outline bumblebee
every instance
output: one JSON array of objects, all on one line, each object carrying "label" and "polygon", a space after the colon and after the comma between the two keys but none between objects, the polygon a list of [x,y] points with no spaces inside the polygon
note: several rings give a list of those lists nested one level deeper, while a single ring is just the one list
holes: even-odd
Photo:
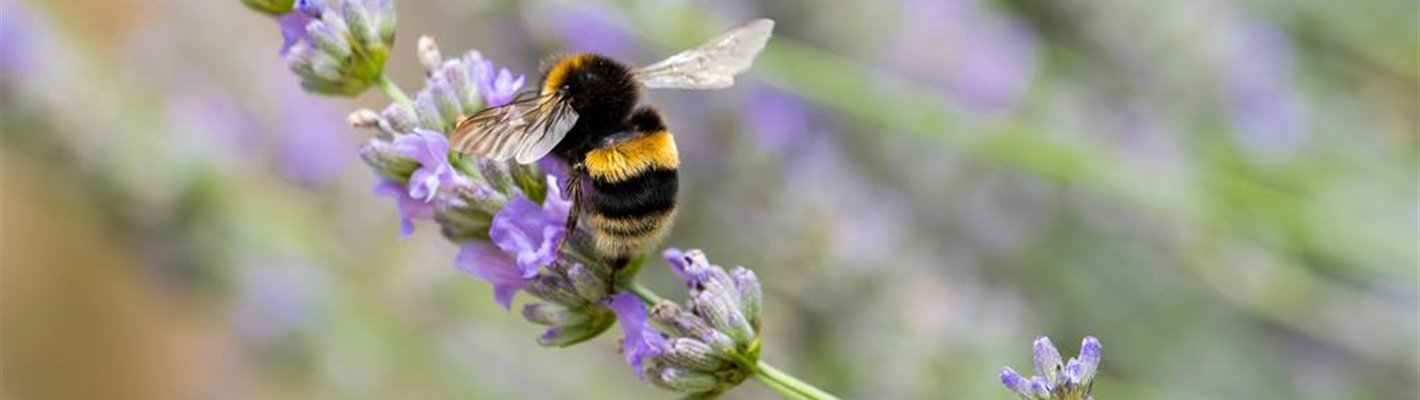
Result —
[{"label": "bumblebee", "polygon": [[668,230],[676,211],[679,159],[673,136],[655,108],[640,104],[641,89],[719,89],[731,86],[736,75],[748,69],[771,35],[775,22],[762,18],[733,28],[700,45],[645,67],[635,68],[598,54],[576,54],[557,58],[545,68],[539,93],[527,93],[508,105],[486,109],[461,121],[450,136],[451,147],[461,153],[527,164],[551,155],[570,166],[565,192],[573,203],[567,222],[568,236],[587,244],[597,258],[618,269],[661,239]]}]

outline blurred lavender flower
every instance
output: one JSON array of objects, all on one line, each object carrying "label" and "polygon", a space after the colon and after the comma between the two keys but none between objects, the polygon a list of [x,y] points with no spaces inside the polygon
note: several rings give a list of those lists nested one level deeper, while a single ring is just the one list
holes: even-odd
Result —
[{"label": "blurred lavender flower", "polygon": [[29,70],[34,63],[34,59],[36,47],[34,42],[39,36],[32,11],[19,2],[10,1],[0,4],[0,70],[6,78],[20,76]]},{"label": "blurred lavender flower", "polygon": [[[335,4],[303,0],[294,13],[310,13],[314,18],[304,26],[306,35],[302,36],[294,32],[286,38],[295,40],[284,55],[290,69],[301,78],[302,88],[318,94],[352,96],[360,93],[380,79],[389,50],[393,46],[395,14],[393,0],[334,0]],[[295,15],[291,21],[282,21],[292,25],[300,23]]]},{"label": "blurred lavender flower", "polygon": [[515,96],[524,83],[526,76],[520,75],[516,78],[512,78],[512,73],[505,68],[499,69],[495,72],[495,67],[489,59],[472,65],[472,78],[476,83],[487,107],[497,107],[508,104]]},{"label": "blurred lavender flower", "polygon": [[302,264],[281,264],[277,265],[250,265],[240,270],[237,302],[231,316],[237,332],[242,338],[260,344],[266,344],[314,325],[321,311],[321,292],[324,288],[324,281],[314,266]]},{"label": "blurred lavender flower", "polygon": [[[291,94],[282,98],[284,113],[281,123],[282,133],[279,137],[279,161],[285,176],[293,182],[308,187],[316,187],[330,183],[339,177],[353,161],[349,151],[358,149],[358,140],[339,121],[339,112],[325,100]],[[286,88],[290,92],[297,92],[295,88]]]},{"label": "blurred lavender flower", "polygon": [[904,38],[889,49],[889,58],[909,74],[940,83],[954,99],[971,110],[986,112],[998,112],[1013,108],[1024,94],[1033,76],[1036,63],[1036,39],[1027,26],[993,12],[975,0],[902,0],[902,12],[906,16],[899,26],[900,31],[895,37]]},{"label": "blurred lavender flower", "polygon": [[756,85],[752,89],[743,109],[746,117],[746,127],[754,138],[758,139],[764,148],[776,153],[780,153],[788,149],[790,144],[808,135],[814,119],[809,105],[800,99],[782,90],[764,85]]},{"label": "blurred lavender flower", "polygon": [[1023,399],[1052,400],[1093,400],[1091,394],[1093,381],[1101,359],[1101,344],[1095,337],[1086,337],[1082,342],[1079,356],[1064,363],[1058,351],[1047,337],[1040,337],[1034,343],[1033,348],[1036,376],[1026,378],[1007,366],[1000,374],[1001,383]]},{"label": "blurred lavender flower", "polygon": [[1262,154],[1287,154],[1297,147],[1303,134],[1303,109],[1302,100],[1290,82],[1293,65],[1291,42],[1276,28],[1259,21],[1250,21],[1239,27],[1241,33],[1226,65],[1225,95],[1235,138],[1245,147]]},{"label": "blurred lavender flower", "polygon": [[585,4],[568,7],[561,7],[550,11],[557,34],[568,50],[578,52],[592,52],[615,57],[630,57],[635,46],[635,38],[628,34],[622,27],[626,25],[624,18],[617,9],[595,4]]}]

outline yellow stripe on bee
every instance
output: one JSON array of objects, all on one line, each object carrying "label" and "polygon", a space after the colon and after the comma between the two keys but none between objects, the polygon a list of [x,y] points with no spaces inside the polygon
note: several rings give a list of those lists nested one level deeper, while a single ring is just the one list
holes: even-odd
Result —
[{"label": "yellow stripe on bee", "polygon": [[636,176],[654,167],[665,169],[675,169],[679,166],[678,152],[672,135],[667,131],[662,130],[651,133],[641,137],[590,151],[586,157],[585,164],[587,171],[595,179],[610,182],[621,182]]},{"label": "yellow stripe on bee", "polygon": [[545,77],[541,94],[549,94],[557,91],[564,81],[568,72],[581,67],[587,63],[592,58],[592,54],[578,54],[564,57],[555,63],[548,71]]}]

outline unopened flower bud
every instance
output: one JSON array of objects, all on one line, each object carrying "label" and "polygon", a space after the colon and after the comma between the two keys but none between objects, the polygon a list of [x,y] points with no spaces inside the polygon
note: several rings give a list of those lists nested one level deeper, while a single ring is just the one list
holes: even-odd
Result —
[{"label": "unopened flower bud", "polygon": [[448,123],[439,110],[439,106],[436,101],[432,93],[428,89],[419,91],[415,96],[414,101],[415,112],[420,127],[431,130],[440,131],[444,131],[445,127]]},{"label": "unopened flower bud", "polygon": [[667,341],[667,349],[662,359],[673,366],[683,368],[702,371],[715,371],[725,366],[727,362],[718,356],[715,350],[705,343],[689,338],[672,338]]},{"label": "unopened flower bud", "polygon": [[725,333],[737,344],[734,348],[741,349],[745,348],[755,337],[753,328],[749,326],[748,320],[741,314],[737,305],[724,301],[726,297],[717,295],[711,292],[703,292],[693,296],[692,300],[698,315],[704,317],[715,330]]},{"label": "unopened flower bud", "polygon": [[570,309],[564,306],[547,303],[530,303],[525,305],[522,310],[523,317],[530,322],[545,325],[574,325],[584,322],[590,318],[589,314],[576,310]]},{"label": "unopened flower bud", "polygon": [[761,285],[756,275],[752,270],[740,266],[734,268],[731,272],[739,297],[742,313],[749,321],[752,327],[756,329],[760,328],[759,319],[759,315],[762,309],[762,290]]},{"label": "unopened flower bud", "polygon": [[550,302],[569,307],[578,307],[589,304],[586,300],[579,296],[575,290],[563,278],[551,275],[545,272],[537,275],[526,289],[528,293],[534,296]]},{"label": "unopened flower bud", "polygon": [[492,223],[492,215],[477,208],[471,206],[461,201],[452,201],[447,204],[442,205],[436,213],[434,218],[441,228],[441,234],[451,241],[456,243],[476,239],[487,239],[489,229]]},{"label": "unopened flower bud", "polygon": [[377,128],[383,121],[379,114],[372,110],[363,108],[352,112],[347,117],[347,122],[351,127],[360,128]]},{"label": "unopened flower bud", "polygon": [[413,132],[417,126],[417,117],[414,110],[399,104],[392,104],[385,107],[385,111],[379,112],[379,116],[389,123],[389,127],[397,132],[404,133]]},{"label": "unopened flower bud", "polygon": [[425,35],[420,37],[417,42],[417,46],[416,50],[420,64],[425,68],[427,74],[432,75],[439,71],[443,60],[436,42],[433,37]]},{"label": "unopened flower bud", "polygon": [[460,110],[462,115],[472,115],[482,108],[482,100],[479,96],[476,84],[472,81],[468,68],[461,59],[445,60],[438,73],[447,81],[449,86],[453,89],[463,109]]},{"label": "unopened flower bud", "polygon": [[716,388],[718,381],[714,375],[707,373],[678,368],[666,368],[659,371],[654,382],[668,389],[679,392],[688,393],[695,393],[711,391]]},{"label": "unopened flower bud", "polygon": [[554,326],[544,331],[538,338],[538,343],[543,346],[550,347],[564,347],[573,345],[597,336],[606,330],[617,320],[608,313],[601,313],[585,321],[575,324]]},{"label": "unopened flower bud", "polygon": [[603,277],[591,271],[580,262],[571,266],[567,273],[568,278],[580,296],[584,299],[594,302],[600,301],[608,296],[610,286],[608,281]]},{"label": "unopened flower bud", "polygon": [[410,176],[420,165],[417,161],[409,158],[397,151],[391,143],[377,139],[372,139],[359,149],[359,153],[363,161],[373,169],[376,173],[385,178],[394,181],[403,182],[408,180]]},{"label": "unopened flower bud", "polygon": [[427,89],[431,96],[444,124],[441,128],[442,131],[448,131],[455,127],[462,118],[462,106],[455,93],[445,78],[441,76],[430,77]]},{"label": "unopened flower bud", "polygon": [[496,161],[486,158],[481,157],[476,160],[479,171],[489,185],[499,192],[510,193],[516,188],[516,184],[512,174],[510,162],[502,161]]}]

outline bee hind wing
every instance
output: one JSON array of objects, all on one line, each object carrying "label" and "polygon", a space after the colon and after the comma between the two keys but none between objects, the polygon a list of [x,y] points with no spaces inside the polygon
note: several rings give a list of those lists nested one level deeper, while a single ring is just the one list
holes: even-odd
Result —
[{"label": "bee hind wing", "polygon": [[736,75],[750,68],[754,60],[764,47],[771,36],[775,22],[768,19],[758,19],[735,27],[694,48],[676,54],[654,64],[636,70],[632,73],[644,87],[656,89],[722,89],[732,85]]}]

